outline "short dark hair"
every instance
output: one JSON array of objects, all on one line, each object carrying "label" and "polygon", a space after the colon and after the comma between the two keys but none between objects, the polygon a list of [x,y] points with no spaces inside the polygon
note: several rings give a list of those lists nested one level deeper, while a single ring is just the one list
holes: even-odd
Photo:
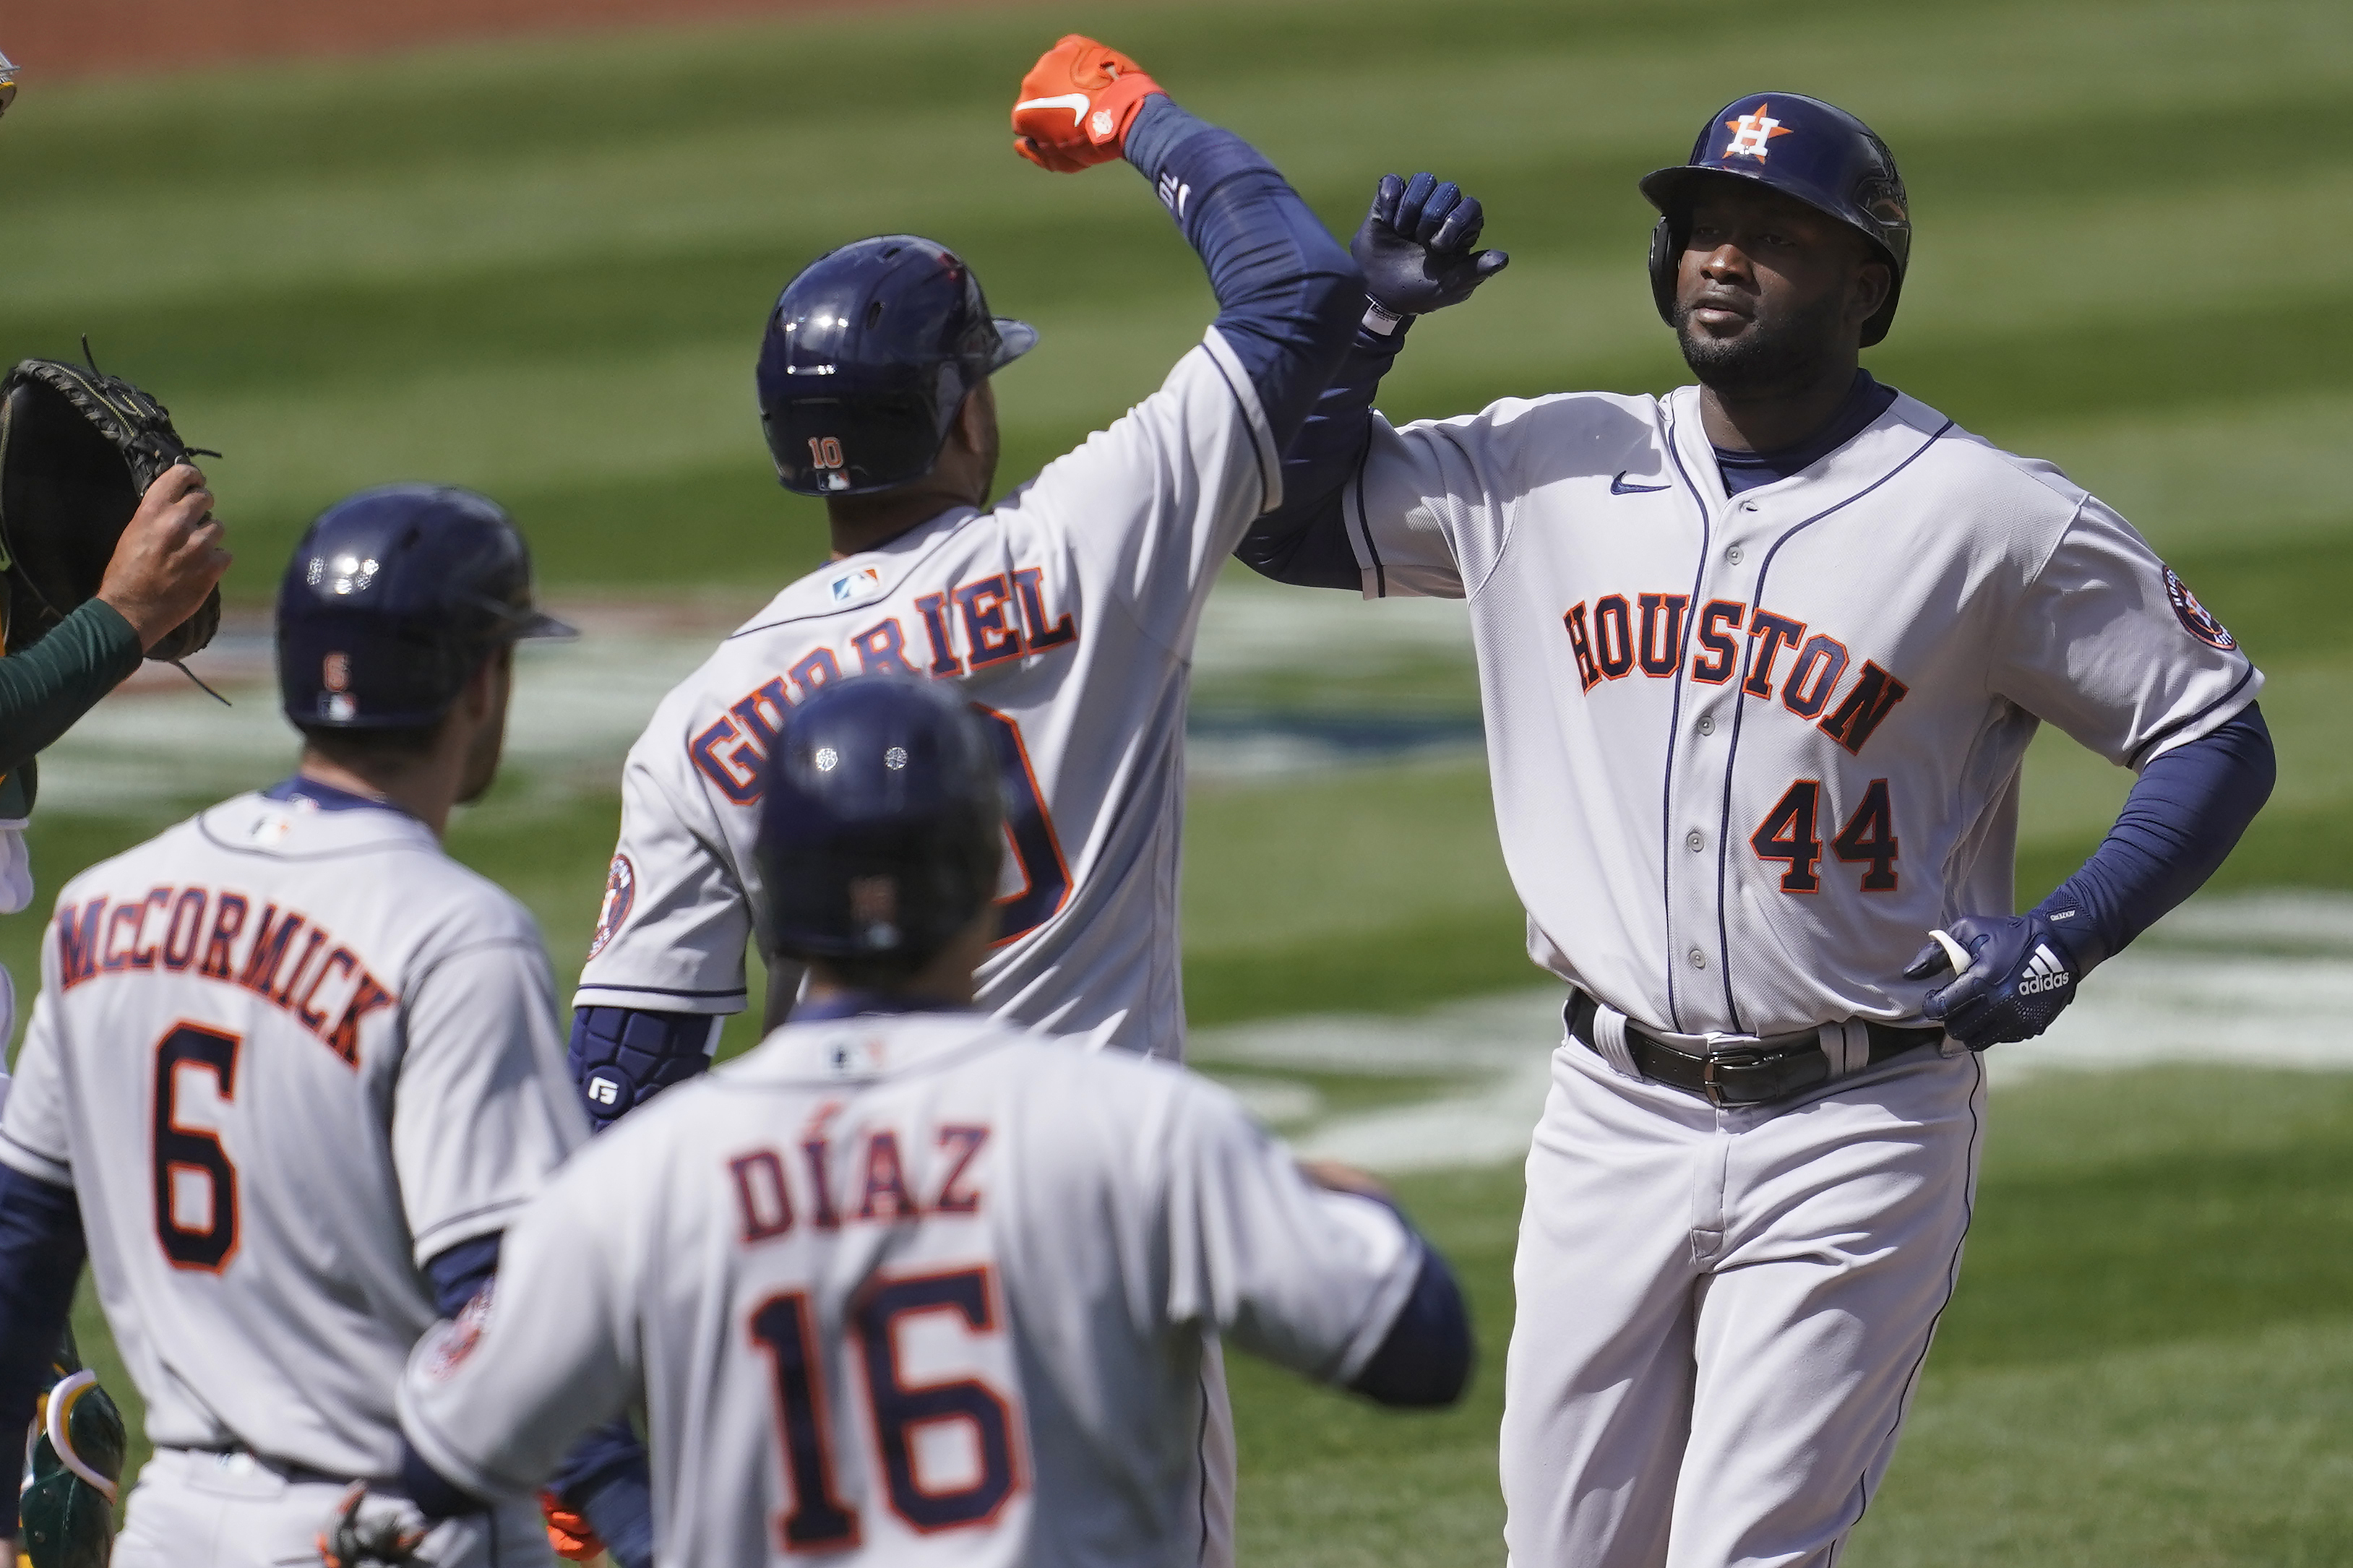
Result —
[{"label": "short dark hair", "polygon": [[918,953],[902,952],[851,956],[824,956],[802,961],[822,967],[849,989],[891,994],[904,988],[936,955],[938,950]]},{"label": "short dark hair", "polygon": [[307,748],[338,765],[363,771],[371,767],[411,763],[430,753],[442,724],[437,721],[434,724],[363,729],[298,723]]}]

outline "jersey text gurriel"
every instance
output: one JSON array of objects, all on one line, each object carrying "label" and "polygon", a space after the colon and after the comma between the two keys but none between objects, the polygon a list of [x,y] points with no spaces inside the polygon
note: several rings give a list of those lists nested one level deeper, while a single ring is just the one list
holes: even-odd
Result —
[{"label": "jersey text gurriel", "polygon": [[[861,674],[954,679],[997,663],[1072,645],[1080,639],[1074,612],[1051,617],[1044,602],[1042,568],[1029,567],[993,574],[915,598],[916,642],[898,616],[886,616],[848,638]],[[695,767],[731,801],[746,805],[759,797],[759,768],[788,708],[844,673],[834,649],[820,646],[729,706],[727,712],[691,738],[688,750]]]}]

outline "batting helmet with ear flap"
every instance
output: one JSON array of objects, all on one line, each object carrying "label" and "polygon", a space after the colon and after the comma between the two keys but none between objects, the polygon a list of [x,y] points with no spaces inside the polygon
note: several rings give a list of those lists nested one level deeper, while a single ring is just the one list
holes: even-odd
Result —
[{"label": "batting helmet with ear flap", "polygon": [[1891,152],[1863,121],[1831,104],[1796,93],[1770,92],[1746,95],[1724,107],[1703,126],[1686,163],[1653,171],[1639,183],[1642,194],[1662,215],[1653,229],[1648,268],[1661,317],[1672,325],[1677,264],[1688,234],[1690,208],[1696,192],[1711,180],[1742,179],[1777,189],[1849,225],[1862,235],[1892,271],[1888,297],[1863,326],[1862,345],[1869,347],[1883,340],[1895,312],[1908,261],[1912,236],[1907,197]]},{"label": "batting helmet with ear flap", "polygon": [[448,711],[480,662],[501,645],[526,638],[571,637],[575,629],[534,607],[529,547],[505,510],[484,496],[455,487],[405,483],[364,491],[337,502],[311,523],[282,579],[278,605],[279,670],[284,712],[297,725],[355,730],[413,727],[436,722]]},{"label": "batting helmet with ear flap", "polygon": [[755,374],[762,422],[782,486],[810,496],[854,495],[885,489],[929,473],[944,444],[962,400],[980,382],[1034,346],[1038,333],[1026,322],[993,316],[970,267],[944,247],[911,235],[864,239],[820,257],[786,286],[769,315]]}]

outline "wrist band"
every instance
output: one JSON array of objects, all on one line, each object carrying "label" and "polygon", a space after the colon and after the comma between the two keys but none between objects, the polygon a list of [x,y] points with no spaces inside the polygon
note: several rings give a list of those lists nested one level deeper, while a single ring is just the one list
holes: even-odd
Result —
[{"label": "wrist band", "polygon": [[1400,323],[1412,318],[1408,315],[1392,310],[1378,300],[1367,295],[1366,310],[1361,322],[1363,328],[1379,336],[1387,337],[1394,334]]}]

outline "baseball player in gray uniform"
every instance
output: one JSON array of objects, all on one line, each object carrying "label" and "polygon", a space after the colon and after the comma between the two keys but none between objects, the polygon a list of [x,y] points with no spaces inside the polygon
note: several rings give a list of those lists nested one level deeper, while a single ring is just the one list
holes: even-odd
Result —
[{"label": "baseball player in gray uniform", "polygon": [[[132,1496],[116,1564],[254,1568],[317,1559],[320,1531],[351,1480],[397,1489],[396,1381],[413,1342],[489,1277],[508,1219],[587,1132],[565,1064],[546,959],[532,918],[512,897],[445,857],[438,841],[451,805],[488,788],[501,755],[513,641],[569,632],[532,607],[524,542],[498,507],[463,490],[406,485],[348,498],[312,524],[285,577],[279,604],[280,675],[287,715],[306,735],[299,773],[273,789],[232,799],[78,877],[63,889],[43,950],[41,991],[0,1129],[0,1432],[24,1429],[86,1254],[156,1447]],[[549,1562],[534,1510],[511,1508],[452,1522],[421,1547],[420,1562],[480,1565]]]},{"label": "baseball player in gray uniform", "polygon": [[[1510,1552],[1518,1564],[1831,1564],[1883,1474],[1961,1257],[1985,1113],[1980,1049],[2042,1032],[2089,972],[2205,880],[2269,794],[2274,760],[2254,700],[2262,679],[2225,628],[2118,515],[2049,464],[2006,454],[1858,368],[1894,316],[1912,238],[1905,194],[1887,147],[1852,115],[1799,94],[1748,95],[1708,118],[1685,164],[1651,174],[1652,288],[1698,384],[1659,397],[1589,394],[1504,400],[1475,415],[1392,428],[1369,405],[1414,314],[1460,300],[1499,263],[1472,247],[1483,216],[1452,186],[1387,178],[1356,246],[1372,299],[1354,351],[1287,460],[1284,506],[1255,527],[1240,553],[1268,575],[1304,584],[1469,600],[1501,837],[1538,962],[1567,984],[1567,1035],[1529,1159],[1501,1453]],[[2114,833],[2078,873],[2023,916],[2010,912],[2021,762],[2042,721],[2139,774]]]},{"label": "baseball player in gray uniform", "polygon": [[1195,1434],[1204,1415],[1198,1373],[1205,1327],[1303,1373],[1395,1405],[1445,1405],[1460,1394],[1472,1348],[1461,1300],[1445,1263],[1383,1199],[1313,1184],[1225,1090],[1171,1065],[1074,1045],[1004,1023],[974,1005],[1005,842],[998,759],[985,724],[947,685],[868,677],[839,681],[786,713],[762,768],[764,928],[811,969],[805,1005],[753,1054],[667,1096],[585,1151],[510,1230],[494,1297],[419,1343],[403,1388],[403,1418],[419,1459],[466,1492],[487,1500],[527,1494],[589,1425],[640,1404],[655,1462],[655,1564],[673,1568],[818,1556],[849,1563],[1192,1568],[1205,1543]]},{"label": "baseball player in gray uniform", "polygon": [[[1028,324],[992,317],[972,270],[946,247],[910,235],[866,239],[821,257],[786,287],[769,316],[756,377],[768,445],[784,487],[828,500],[835,561],[786,588],[664,700],[626,762],[620,838],[575,1005],[570,1055],[586,1110],[600,1128],[707,1065],[723,1016],[744,1007],[747,946],[773,955],[755,857],[762,760],[786,712],[833,680],[877,673],[944,681],[975,705],[996,748],[1008,809],[997,934],[978,974],[980,1005],[1008,1020],[1141,1053],[1182,1057],[1178,909],[1184,727],[1193,641],[1205,597],[1250,521],[1280,500],[1279,457],[1345,350],[1362,293],[1356,267],[1276,171],[1240,138],[1192,118],[1125,56],[1074,35],[1047,52],[1025,79],[1013,119],[1024,156],[1060,173],[1124,158],[1142,173],[1207,266],[1220,313],[1157,392],[992,506],[998,443],[991,376],[1036,341]],[[633,1527],[597,1494],[634,1487],[627,1436],[617,1431],[559,1474],[554,1491],[621,1551]],[[771,973],[771,1018],[790,1000],[795,970]],[[1221,1393],[1208,1438],[1230,1447]],[[1221,1463],[1214,1518],[1229,1515]]]},{"label": "baseball player in gray uniform", "polygon": [[1238,137],[1193,119],[1116,51],[1071,37],[1026,78],[1017,121],[1048,141],[1025,144],[1058,169],[1125,157],[1145,174],[1208,265],[1221,314],[1155,394],[991,507],[997,438],[990,376],[1036,341],[1027,324],[991,317],[971,269],[942,246],[906,235],[865,240],[821,257],[786,288],[769,319],[757,375],[769,445],[786,488],[828,500],[835,562],[785,590],[664,700],[627,761],[620,838],[594,943],[576,996],[573,1058],[591,1116],[603,1122],[705,1064],[719,1016],[743,1009],[747,943],[767,952],[754,856],[762,758],[786,712],[834,679],[875,672],[948,681],[983,711],[1004,774],[1009,851],[998,896],[1001,927],[981,973],[981,1004],[1012,1020],[1147,1054],[1182,1054],[1176,897],[1188,658],[1203,600],[1249,521],[1280,499],[1278,458],[1345,349],[1362,292],[1356,268],[1279,174]]}]

